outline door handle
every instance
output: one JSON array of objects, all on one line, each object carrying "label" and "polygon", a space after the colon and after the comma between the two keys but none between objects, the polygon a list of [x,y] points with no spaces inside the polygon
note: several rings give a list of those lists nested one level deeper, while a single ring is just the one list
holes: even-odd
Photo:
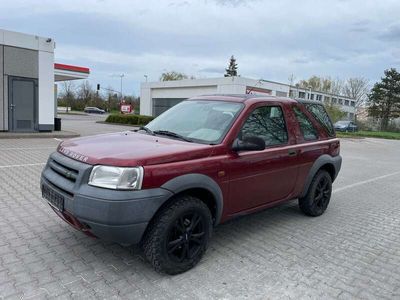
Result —
[{"label": "door handle", "polygon": [[296,152],[298,151],[294,149],[290,149],[288,152],[288,155],[291,156],[296,156],[298,152]]}]

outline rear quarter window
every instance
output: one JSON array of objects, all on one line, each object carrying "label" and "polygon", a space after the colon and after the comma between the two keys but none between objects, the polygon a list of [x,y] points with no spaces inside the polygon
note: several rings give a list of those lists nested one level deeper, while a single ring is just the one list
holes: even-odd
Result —
[{"label": "rear quarter window", "polygon": [[335,133],[334,128],[329,116],[326,111],[322,104],[305,104],[306,109],[310,112],[313,116],[321,125],[321,126],[325,128],[329,136],[334,137]]}]

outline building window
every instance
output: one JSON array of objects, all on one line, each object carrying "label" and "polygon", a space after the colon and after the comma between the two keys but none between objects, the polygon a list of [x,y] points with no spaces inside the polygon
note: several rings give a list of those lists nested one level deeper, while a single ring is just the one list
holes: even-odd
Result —
[{"label": "building window", "polygon": [[354,113],[349,113],[349,119],[352,120],[354,119]]},{"label": "building window", "polygon": [[345,105],[349,106],[349,100],[345,100]]},{"label": "building window", "polygon": [[355,101],[351,101],[351,106],[355,107]]},{"label": "building window", "polygon": [[337,104],[337,98],[332,98],[332,102],[333,104]]},{"label": "building window", "polygon": [[329,98],[331,97],[326,96],[325,95],[324,100],[325,103],[329,103],[331,99]]},{"label": "building window", "polygon": [[340,97],[338,103],[341,105],[343,105],[343,99],[340,99]]},{"label": "building window", "polygon": [[309,94],[309,98],[310,100],[314,100],[314,94]]},{"label": "building window", "polygon": [[317,102],[318,101],[322,101],[322,95],[317,94],[316,97]]},{"label": "building window", "polygon": [[276,91],[276,96],[279,97],[287,97],[287,93],[286,92]]},{"label": "building window", "polygon": [[305,99],[305,94],[306,96],[305,92],[303,92],[299,91],[298,99],[299,98]]},{"label": "building window", "polygon": [[290,90],[289,92],[289,96],[290,98],[294,98],[295,97],[294,94],[295,94],[293,90]]}]

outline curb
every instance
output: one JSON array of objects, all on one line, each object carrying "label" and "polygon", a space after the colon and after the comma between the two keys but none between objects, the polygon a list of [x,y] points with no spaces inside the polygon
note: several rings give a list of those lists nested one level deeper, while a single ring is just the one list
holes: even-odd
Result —
[{"label": "curb", "polygon": [[53,132],[45,133],[41,132],[35,133],[36,132],[29,133],[25,133],[5,132],[0,132],[0,140],[3,139],[15,139],[36,138],[63,138],[61,139],[80,137],[80,134],[79,134],[75,132],[66,131],[62,131],[60,132]]}]

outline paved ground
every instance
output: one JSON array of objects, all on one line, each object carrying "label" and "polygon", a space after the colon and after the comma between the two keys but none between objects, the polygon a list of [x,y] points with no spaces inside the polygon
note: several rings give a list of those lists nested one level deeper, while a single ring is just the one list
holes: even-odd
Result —
[{"label": "paved ground", "polygon": [[[45,161],[59,142],[53,139],[25,139],[21,140],[0,140],[0,298],[35,299],[60,297],[64,298],[167,299],[175,298],[202,299],[218,298],[233,299],[280,299],[319,298],[400,299],[400,141],[390,141],[374,139],[342,140],[343,169],[334,187],[334,192],[328,212],[318,218],[306,217],[299,212],[295,201],[273,209],[232,221],[217,228],[206,256],[196,268],[184,274],[172,277],[157,275],[141,257],[138,249],[128,249],[115,244],[94,240],[72,229],[58,218],[41,198],[39,187],[39,177]],[[69,116],[62,122],[65,130],[80,131],[83,135],[92,133],[109,132],[124,128],[93,123],[98,117]]]}]

